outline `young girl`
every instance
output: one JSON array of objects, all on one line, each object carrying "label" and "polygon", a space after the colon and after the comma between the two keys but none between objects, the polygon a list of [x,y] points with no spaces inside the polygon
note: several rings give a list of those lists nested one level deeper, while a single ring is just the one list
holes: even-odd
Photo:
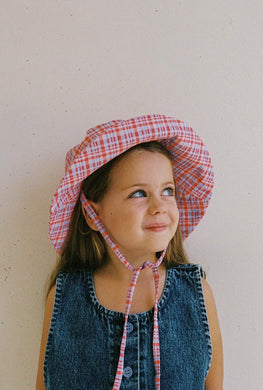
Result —
[{"label": "young girl", "polygon": [[191,232],[203,216],[210,200],[213,183],[213,175],[210,157],[203,143],[194,131],[183,122],[161,115],[149,115],[127,120],[113,121],[90,129],[84,141],[69,152],[66,158],[66,171],[51,204],[50,234],[53,245],[60,256],[58,264],[52,276],[46,305],[36,390],[106,390],[110,389],[213,390],[222,390],[223,372],[221,337],[213,295],[200,266],[187,263],[182,242]]}]

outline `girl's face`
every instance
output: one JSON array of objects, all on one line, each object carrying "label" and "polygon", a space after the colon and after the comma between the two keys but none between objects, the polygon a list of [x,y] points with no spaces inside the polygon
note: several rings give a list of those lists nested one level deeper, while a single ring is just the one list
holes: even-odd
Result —
[{"label": "girl's face", "polygon": [[147,260],[154,262],[156,259],[156,253],[165,249],[174,235],[177,228],[179,218],[179,214],[175,198],[175,187],[171,162],[167,157],[159,153],[142,150],[134,150],[127,154],[112,168],[110,184],[108,189],[102,200],[97,203],[92,203],[99,217],[122,253],[131,264],[137,265]]}]

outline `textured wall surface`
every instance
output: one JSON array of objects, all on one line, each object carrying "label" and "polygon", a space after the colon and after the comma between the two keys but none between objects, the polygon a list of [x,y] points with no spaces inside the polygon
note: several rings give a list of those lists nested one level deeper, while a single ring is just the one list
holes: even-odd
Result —
[{"label": "textured wall surface", "polygon": [[81,141],[87,128],[105,121],[150,113],[160,113],[170,115],[189,123],[203,138],[212,155],[216,177],[216,184],[211,205],[203,221],[185,244],[192,261],[203,264],[216,298],[224,342],[225,366],[225,388],[229,390],[261,389],[263,380],[262,361],[263,340],[262,336],[263,316],[262,293],[262,243],[263,139],[262,134],[263,6],[263,1],[205,0],[195,1],[111,0],[58,0],[1,0],[0,5],[1,44],[0,79],[1,190],[0,321],[0,389],[34,390],[43,317],[45,284],[56,258],[48,236],[49,204],[63,173],[65,152],[73,145]]}]

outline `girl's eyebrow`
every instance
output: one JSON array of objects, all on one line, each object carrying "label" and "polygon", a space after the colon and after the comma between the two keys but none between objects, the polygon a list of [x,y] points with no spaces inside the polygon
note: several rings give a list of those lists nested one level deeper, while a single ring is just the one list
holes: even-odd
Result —
[{"label": "girl's eyebrow", "polygon": [[[127,190],[132,188],[135,187],[147,187],[150,185],[147,183],[134,183],[136,184],[132,184],[124,188],[123,189],[123,190]],[[175,183],[173,181],[169,181],[164,183],[163,184],[162,182],[161,187],[165,186],[170,185],[174,187],[175,187]]]}]

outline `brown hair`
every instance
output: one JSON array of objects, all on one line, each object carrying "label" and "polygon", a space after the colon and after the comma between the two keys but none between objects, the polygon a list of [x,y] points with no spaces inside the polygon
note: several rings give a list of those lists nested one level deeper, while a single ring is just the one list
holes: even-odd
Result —
[{"label": "brown hair", "polygon": [[[71,272],[85,268],[91,271],[98,269],[107,259],[107,248],[106,243],[100,233],[91,229],[86,222],[82,209],[80,199],[78,199],[72,214],[67,238],[62,253],[54,270],[51,275],[48,293],[55,283],[58,273],[62,270],[66,272]],[[160,153],[170,159],[169,153],[157,140],[137,145],[129,149],[125,152],[107,163],[85,179],[82,183],[81,189],[84,193],[87,199],[96,203],[102,200],[108,189],[110,184],[112,170],[116,163],[121,160],[123,156],[134,150],[146,150],[151,152]],[[183,246],[180,229],[178,224],[176,232],[169,244],[163,261],[167,268],[181,264],[187,263],[187,258]]]}]

